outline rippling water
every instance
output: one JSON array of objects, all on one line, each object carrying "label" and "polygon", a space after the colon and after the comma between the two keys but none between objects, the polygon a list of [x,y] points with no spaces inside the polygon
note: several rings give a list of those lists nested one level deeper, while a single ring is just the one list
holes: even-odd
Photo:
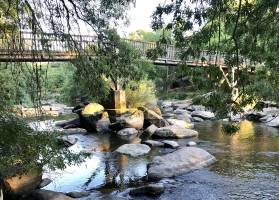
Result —
[{"label": "rippling water", "polygon": [[[279,129],[267,127],[260,124],[254,124],[248,121],[241,122],[239,132],[234,135],[230,136],[223,134],[221,128],[223,122],[206,122],[195,125],[195,129],[199,131],[200,134],[198,138],[190,139],[182,139],[177,141],[181,146],[185,146],[189,140],[193,140],[197,142],[199,147],[206,149],[216,157],[218,161],[208,169],[200,170],[176,178],[175,184],[166,191],[159,199],[172,199],[173,196],[177,199],[184,199],[184,193],[188,192],[188,199],[279,199]],[[75,151],[84,150],[93,152],[92,156],[78,166],[71,166],[62,171],[46,172],[44,177],[49,177],[54,181],[44,189],[47,189],[64,192],[77,191],[92,191],[91,198],[108,199],[108,194],[124,190],[128,187],[140,184],[146,175],[146,169],[147,163],[151,161],[154,156],[166,153],[170,150],[157,148],[152,150],[150,154],[144,157],[134,158],[114,153],[114,150],[124,142],[108,134],[101,135],[93,134],[88,135],[71,135],[79,139],[77,144],[70,148]],[[131,143],[138,143],[138,138]]]}]

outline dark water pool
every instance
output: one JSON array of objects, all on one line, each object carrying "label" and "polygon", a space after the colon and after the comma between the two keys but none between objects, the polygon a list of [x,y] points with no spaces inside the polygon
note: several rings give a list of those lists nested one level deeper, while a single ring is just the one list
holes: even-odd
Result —
[{"label": "dark water pool", "polygon": [[[217,158],[218,162],[208,168],[202,170],[198,170],[188,174],[182,175],[171,180],[166,180],[166,192],[156,199],[279,199],[279,129],[272,128],[259,124],[254,124],[248,121],[241,122],[239,132],[232,136],[224,135],[221,130],[222,122],[206,122],[195,125],[195,129],[199,131],[200,134],[198,138],[177,140],[181,146],[185,146],[189,140],[193,140],[197,142],[199,147],[203,148],[211,153]],[[91,191],[91,196],[83,199],[127,199],[131,198],[124,191],[129,187],[139,185],[145,181],[146,169],[147,163],[151,161],[154,156],[167,153],[167,149],[153,149],[149,155],[137,158],[133,158],[123,155],[119,155],[113,152],[118,147],[125,142],[109,135],[103,135],[92,134],[88,135],[73,135],[69,137],[78,137],[78,143],[70,148],[74,151],[84,150],[93,152],[91,157],[84,162],[77,166],[71,166],[62,171],[46,172],[44,177],[49,177],[54,181],[44,189],[47,189],[64,192],[77,191]],[[135,199],[150,199],[147,197],[135,197]],[[140,142],[136,139],[132,143]]]}]

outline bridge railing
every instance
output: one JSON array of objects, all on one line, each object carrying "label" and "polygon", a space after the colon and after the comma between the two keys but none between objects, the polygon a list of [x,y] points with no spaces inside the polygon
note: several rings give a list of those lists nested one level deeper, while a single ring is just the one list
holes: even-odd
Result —
[{"label": "bridge railing", "polygon": [[[19,56],[34,55],[51,54],[54,58],[56,55],[60,56],[64,54],[68,56],[71,55],[69,58],[74,58],[77,54],[77,52],[81,53],[87,50],[89,46],[96,45],[97,39],[95,36],[80,35],[58,34],[48,33],[36,34],[29,32],[20,32],[16,35],[13,35],[13,37],[4,37],[0,38],[0,60],[2,55],[14,55]],[[189,57],[186,62],[187,64],[192,65],[206,65],[210,64],[225,65],[225,55],[220,54],[216,54],[208,51],[202,51],[199,57]],[[157,64],[164,63],[174,63],[176,64],[180,62],[179,53],[177,49],[172,45],[164,46],[166,54],[156,59]],[[148,42],[125,39],[123,40],[128,43],[134,48],[139,50],[142,54],[144,58],[148,50],[156,48],[156,43],[152,42]],[[248,64],[247,60],[245,64]]]}]

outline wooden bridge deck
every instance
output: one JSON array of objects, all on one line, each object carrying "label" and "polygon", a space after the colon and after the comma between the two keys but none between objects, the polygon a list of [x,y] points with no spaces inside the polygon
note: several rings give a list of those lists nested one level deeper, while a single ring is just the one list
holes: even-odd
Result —
[{"label": "wooden bridge deck", "polygon": [[[0,38],[0,62],[41,62],[64,61],[69,61],[75,59],[80,54],[86,53],[86,50],[91,46],[96,44],[96,37],[92,36],[74,35],[56,35],[48,33],[40,34],[33,34],[29,32],[21,32],[18,36],[11,39],[4,38]],[[216,54],[209,54],[206,50],[197,58],[190,58],[186,63],[190,66],[207,66],[210,64],[216,64],[225,67],[224,57],[218,56],[216,61]],[[174,46],[170,45],[165,47],[167,53],[163,56],[158,58],[153,62],[157,65],[170,65],[177,66],[180,62],[178,51]],[[123,39],[134,48],[139,50],[142,54],[144,58],[148,49],[153,49],[156,47],[156,43]]]}]

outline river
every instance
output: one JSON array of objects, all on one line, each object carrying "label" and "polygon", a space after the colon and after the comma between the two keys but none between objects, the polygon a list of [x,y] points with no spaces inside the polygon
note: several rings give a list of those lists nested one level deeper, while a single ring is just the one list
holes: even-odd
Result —
[{"label": "river", "polygon": [[[173,199],[179,200],[212,199],[279,199],[279,129],[267,127],[261,124],[257,124],[247,121],[241,121],[239,132],[231,136],[223,134],[221,127],[223,122],[217,121],[210,121],[201,123],[195,125],[195,130],[199,131],[199,138],[183,139],[177,140],[181,146],[185,146],[189,140],[197,141],[197,146],[208,151],[216,157],[218,161],[209,167],[176,177],[172,179],[167,179],[162,181],[166,187],[165,191],[160,197],[154,198],[162,200]],[[114,153],[115,149],[124,142],[108,134],[99,135],[97,134],[89,134],[85,135],[71,135],[70,137],[77,137],[79,142],[70,148],[74,151],[84,150],[93,152],[92,156],[78,166],[69,166],[64,170],[50,171],[46,171],[44,175],[54,181],[43,189],[47,189],[61,192],[84,191],[90,191],[91,195],[82,199],[155,199],[141,196],[132,198],[128,195],[127,188],[144,184],[147,167],[147,163],[151,161],[154,156],[164,154],[174,150],[159,148],[155,148],[146,156],[134,158]],[[131,143],[138,143],[137,138]]]}]

